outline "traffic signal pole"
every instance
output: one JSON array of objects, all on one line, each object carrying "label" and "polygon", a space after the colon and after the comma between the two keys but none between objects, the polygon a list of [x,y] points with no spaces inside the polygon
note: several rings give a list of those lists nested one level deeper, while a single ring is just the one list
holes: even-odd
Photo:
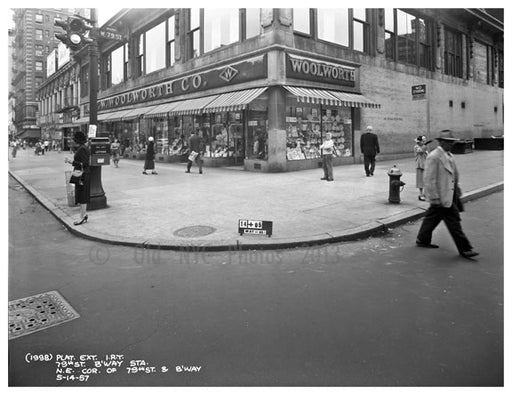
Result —
[{"label": "traffic signal pole", "polygon": [[[89,56],[89,127],[94,126],[97,132],[98,127],[97,116],[97,103],[98,81],[98,56],[97,27],[97,10],[93,7],[91,10],[91,18],[93,27],[91,31],[92,39],[88,46]],[[102,186],[101,173],[101,166],[90,166],[90,201],[87,207],[88,210],[93,210],[107,207],[107,199]]]}]

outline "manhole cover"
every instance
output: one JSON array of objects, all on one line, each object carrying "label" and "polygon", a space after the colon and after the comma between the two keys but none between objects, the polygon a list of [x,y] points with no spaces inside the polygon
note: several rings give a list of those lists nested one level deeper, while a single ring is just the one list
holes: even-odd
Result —
[{"label": "manhole cover", "polygon": [[176,236],[181,237],[187,238],[200,237],[208,235],[213,233],[217,230],[215,228],[208,226],[189,226],[191,227],[187,227],[176,230],[173,234]]},{"label": "manhole cover", "polygon": [[81,317],[57,291],[48,292],[9,302],[8,312],[9,314],[9,339],[13,339],[55,326],[72,320]]}]

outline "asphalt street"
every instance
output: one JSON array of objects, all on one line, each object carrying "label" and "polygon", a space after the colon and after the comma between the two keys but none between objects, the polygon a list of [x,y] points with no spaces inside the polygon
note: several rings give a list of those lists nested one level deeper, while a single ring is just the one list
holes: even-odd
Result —
[{"label": "asphalt street", "polygon": [[[382,237],[301,249],[233,252],[165,251],[107,245],[78,238],[72,235],[14,181],[9,179],[9,301],[56,289],[81,316],[77,319],[9,341],[9,385],[14,386],[502,386],[504,382],[503,284],[503,191],[468,203],[463,218],[463,227],[480,255],[476,261],[459,257],[444,224],[436,230],[433,241],[441,246],[437,250],[415,248],[414,241],[420,222],[410,223],[392,230]],[[27,355],[50,355],[92,356],[119,355],[120,367],[109,373],[103,368],[97,373],[75,369],[88,380],[65,381],[57,379],[56,362],[27,361]],[[117,226],[114,220],[106,226]]]}]

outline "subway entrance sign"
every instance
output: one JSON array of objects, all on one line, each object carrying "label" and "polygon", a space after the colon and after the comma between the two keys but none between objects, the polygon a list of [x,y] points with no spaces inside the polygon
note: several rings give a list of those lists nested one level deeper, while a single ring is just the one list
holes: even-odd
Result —
[{"label": "subway entrance sign", "polygon": [[412,86],[411,91],[413,100],[421,100],[426,98],[426,84],[422,84],[420,85],[416,85]]},{"label": "subway entrance sign", "polygon": [[239,219],[238,226],[238,231],[241,236],[245,234],[262,235],[266,235],[271,238],[273,225],[272,221],[256,220],[243,219]]}]

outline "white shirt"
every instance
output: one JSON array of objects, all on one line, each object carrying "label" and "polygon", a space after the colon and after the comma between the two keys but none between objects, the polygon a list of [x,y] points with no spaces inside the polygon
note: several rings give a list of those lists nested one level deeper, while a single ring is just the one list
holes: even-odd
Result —
[{"label": "white shirt", "polygon": [[333,154],[334,142],[331,138],[330,140],[325,140],[323,143],[320,147],[320,149],[324,150],[324,154]]}]

